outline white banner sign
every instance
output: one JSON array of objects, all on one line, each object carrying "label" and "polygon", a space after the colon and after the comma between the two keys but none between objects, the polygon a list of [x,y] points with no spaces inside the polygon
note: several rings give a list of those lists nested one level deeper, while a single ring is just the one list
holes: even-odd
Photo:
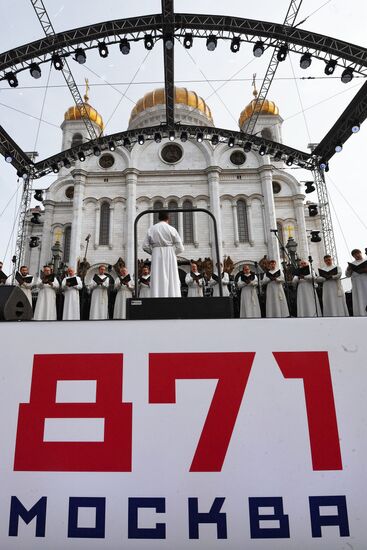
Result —
[{"label": "white banner sign", "polygon": [[366,465],[367,461],[367,367],[366,318],[326,319],[74,322],[36,323],[1,323],[0,414],[0,548],[97,549],[272,549],[363,549],[367,547]]}]

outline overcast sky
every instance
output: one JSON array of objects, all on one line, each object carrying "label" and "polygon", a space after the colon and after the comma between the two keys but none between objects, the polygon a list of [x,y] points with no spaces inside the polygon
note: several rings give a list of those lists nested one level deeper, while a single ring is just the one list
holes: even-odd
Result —
[{"label": "overcast sky", "polygon": [[[293,147],[307,151],[307,144],[320,141],[331,127],[364,82],[364,78],[354,78],[350,84],[340,83],[340,69],[331,77],[324,77],[324,62],[315,60],[307,71],[299,69],[299,55],[291,54],[279,67],[268,95],[278,106],[283,120],[283,142]],[[192,49],[186,50],[177,43],[175,50],[175,79],[177,84],[198,92],[209,104],[216,126],[237,130],[239,114],[252,98],[251,76],[256,73],[260,85],[271,55],[271,48],[259,59],[253,58],[251,45],[243,44],[237,54],[230,53],[228,41],[219,41],[215,52],[207,52],[204,40],[197,39]],[[148,53],[142,43],[133,43],[129,56],[122,56],[117,46],[111,47],[108,59],[101,59],[96,49],[88,53],[86,65],[82,66],[71,60],[70,66],[83,94],[85,77],[90,81],[90,102],[104,118],[106,134],[126,130],[134,103],[147,92],[163,85],[163,67],[161,42]],[[0,123],[25,151],[37,151],[40,159],[59,152],[61,144],[61,124],[66,110],[74,103],[60,73],[45,64],[42,68],[42,79],[35,80],[26,72],[19,74],[19,87],[11,90],[7,84],[0,83]],[[360,131],[349,139],[341,152],[332,158],[327,179],[340,265],[345,266],[351,248],[367,247],[366,178],[363,162],[366,156],[367,122]],[[299,27],[366,47],[367,2],[360,0],[304,0],[296,23],[306,19]],[[56,32],[108,20],[160,12],[161,0],[131,2],[120,0],[63,0],[43,0]],[[224,14],[282,23],[289,5],[289,0],[253,2],[242,0],[211,1],[175,0],[176,12]],[[14,252],[17,226],[15,215],[19,206],[20,190],[15,171],[0,158],[0,259],[5,258],[6,271],[10,271],[10,259]],[[43,31],[29,0],[2,0],[3,13],[12,14],[1,28],[0,47],[2,52],[41,38]],[[54,179],[51,175],[33,183],[35,188],[47,188]],[[309,173],[302,170],[291,170],[299,180],[312,179]],[[307,198],[317,201],[316,192]]]}]

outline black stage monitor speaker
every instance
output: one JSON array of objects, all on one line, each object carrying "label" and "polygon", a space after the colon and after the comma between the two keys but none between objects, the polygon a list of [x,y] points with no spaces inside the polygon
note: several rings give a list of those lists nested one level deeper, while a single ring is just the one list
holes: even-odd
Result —
[{"label": "black stage monitor speaker", "polygon": [[33,316],[32,308],[25,294],[19,287],[7,285],[0,285],[0,320],[4,321],[27,320],[31,320]]},{"label": "black stage monitor speaker", "polygon": [[233,302],[231,297],[210,297],[206,298],[153,298],[131,299],[127,299],[127,318],[133,320],[162,319],[204,319],[233,318]]}]

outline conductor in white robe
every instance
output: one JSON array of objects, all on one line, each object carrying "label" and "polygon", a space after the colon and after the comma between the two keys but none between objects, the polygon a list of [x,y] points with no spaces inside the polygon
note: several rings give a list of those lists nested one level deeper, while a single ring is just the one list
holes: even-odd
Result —
[{"label": "conductor in white robe", "polygon": [[[213,287],[213,297],[220,297],[218,280],[220,276],[222,278],[222,284],[223,296],[229,296],[229,291],[228,286],[230,281],[228,273],[223,271],[223,263],[220,264],[220,269],[215,271],[212,275],[209,281],[209,287]],[[218,273],[219,270],[220,275]]]},{"label": "conductor in white robe", "polygon": [[30,276],[28,268],[26,265],[20,266],[19,272],[15,275],[14,285],[18,287],[23,291],[27,298],[32,308],[32,287],[35,283],[34,277]]},{"label": "conductor in white robe", "polygon": [[352,285],[352,294],[353,316],[367,316],[367,257],[363,257],[361,250],[355,248],[351,253],[354,259],[353,262],[348,263],[348,267],[345,273],[347,277],[351,277]]},{"label": "conductor in white robe", "polygon": [[267,286],[266,295],[266,317],[270,318],[274,317],[279,318],[289,317],[289,311],[283,287],[284,282],[284,278],[281,273],[277,268],[276,261],[271,259],[269,262],[269,268],[266,272],[262,283]]},{"label": "conductor in white robe", "polygon": [[188,297],[203,297],[203,293],[205,284],[205,280],[203,274],[200,274],[197,268],[197,264],[193,262],[191,264],[191,268],[190,272],[186,274],[185,278],[185,282],[188,287]]},{"label": "conductor in white robe", "polygon": [[315,283],[316,278],[314,273],[306,260],[301,260],[299,264],[298,275],[293,277],[293,284],[297,286],[297,317],[321,317],[322,315],[318,297],[316,292]]},{"label": "conductor in white robe", "polygon": [[349,316],[348,308],[347,308],[344,291],[341,282],[342,271],[340,267],[334,264],[331,255],[325,255],[324,260],[325,266],[319,269],[319,274],[316,279],[317,283],[322,285],[322,290],[323,312],[324,317],[328,317]]},{"label": "conductor in white robe", "polygon": [[82,288],[82,282],[79,276],[75,276],[75,271],[72,267],[68,267],[67,272],[67,276],[63,280],[61,284],[61,288],[64,295],[63,315],[62,318],[64,320],[80,320],[80,305],[79,292]]},{"label": "conductor in white robe", "polygon": [[108,301],[109,279],[105,274],[106,266],[102,264],[98,267],[98,272],[88,286],[89,291],[92,293],[91,298],[91,302],[89,319],[93,320],[104,319],[108,319]]},{"label": "conductor in white robe", "polygon": [[148,231],[142,246],[143,250],[152,255],[151,264],[151,297],[181,297],[181,288],[176,255],[181,254],[184,250],[182,241],[176,229],[169,224],[169,215],[167,211],[159,211],[159,222],[152,226]]},{"label": "conductor in white robe", "polygon": [[134,286],[130,276],[126,267],[121,267],[118,276],[115,280],[114,287],[117,292],[114,306],[113,317],[115,319],[126,319],[126,300],[132,297],[132,293]]},{"label": "conductor in white robe", "polygon": [[142,269],[141,277],[139,279],[139,297],[142,298],[147,298],[151,297],[150,282],[150,270],[149,266],[145,264]]},{"label": "conductor in white robe", "polygon": [[258,281],[255,273],[251,272],[249,265],[245,264],[240,275],[237,282],[237,286],[240,291],[240,318],[261,318],[261,313],[257,291],[258,285]]},{"label": "conductor in white robe", "polygon": [[44,266],[43,271],[40,278],[36,280],[35,285],[39,290],[37,301],[34,314],[34,320],[57,320],[56,299],[56,293],[59,288],[59,283],[56,277],[51,272],[51,268],[48,266]]}]

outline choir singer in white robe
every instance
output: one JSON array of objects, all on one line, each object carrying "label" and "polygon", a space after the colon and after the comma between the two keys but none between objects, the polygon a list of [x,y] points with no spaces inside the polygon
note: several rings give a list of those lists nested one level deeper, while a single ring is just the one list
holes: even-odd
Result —
[{"label": "choir singer in white robe", "polygon": [[98,274],[96,274],[91,282],[88,286],[89,289],[92,294],[91,298],[91,302],[89,319],[93,320],[102,319],[108,319],[108,300],[109,278],[105,274],[106,266],[100,265],[98,269]]},{"label": "choir singer in white robe", "polygon": [[82,282],[79,276],[75,276],[75,271],[72,267],[68,267],[67,272],[67,276],[63,280],[61,284],[61,288],[64,295],[63,315],[62,318],[64,320],[80,320],[80,307],[79,292],[82,288]]},{"label": "choir singer in white robe", "polygon": [[218,279],[220,275],[221,276],[222,280],[222,284],[223,296],[229,296],[229,291],[228,286],[230,281],[229,279],[229,275],[228,273],[223,271],[223,265],[221,262],[220,267],[220,274],[219,276],[218,274],[218,269],[213,273],[209,281],[209,287],[213,287],[213,297],[218,297],[220,296]]},{"label": "choir singer in white robe", "polygon": [[325,265],[323,268],[319,268],[319,274],[315,281],[319,284],[322,284],[322,290],[323,312],[324,317],[328,317],[349,316],[348,308],[347,308],[344,291],[341,282],[341,278],[342,272],[341,268],[333,263],[333,258],[329,255],[325,255],[324,258]]},{"label": "choir singer in white robe", "polygon": [[181,286],[178,272],[177,259],[176,255],[181,254],[184,250],[181,238],[175,228],[169,225],[169,216],[168,212],[163,210],[159,212],[159,222],[152,226],[148,231],[142,246],[143,250],[152,255],[151,266],[151,297],[181,297]]},{"label": "choir singer in white robe", "polygon": [[[25,264],[19,268],[19,276],[16,274],[14,282],[14,285],[19,287],[25,294],[32,308],[32,292],[31,290],[35,283],[34,277],[30,276],[28,268]],[[11,281],[9,277],[7,281]]]},{"label": "choir singer in white robe", "polygon": [[261,314],[257,292],[258,282],[255,273],[251,272],[250,267],[245,264],[237,282],[237,286],[241,293],[240,302],[240,318],[260,318]]},{"label": "choir singer in white robe", "polygon": [[363,257],[361,250],[355,248],[351,253],[355,261],[348,263],[348,267],[346,271],[346,276],[351,277],[352,283],[352,292],[353,316],[367,316],[367,257]]},{"label": "choir singer in white robe", "polygon": [[59,288],[59,283],[56,278],[51,272],[51,268],[48,266],[44,266],[41,276],[37,281],[35,285],[39,290],[34,316],[34,320],[57,320],[56,299],[56,293]]},{"label": "choir singer in white robe", "polygon": [[147,298],[151,297],[150,284],[150,269],[148,265],[144,265],[142,269],[141,278],[140,276],[139,283],[139,298]]},{"label": "choir singer in white robe", "polygon": [[191,265],[191,271],[185,275],[185,282],[188,287],[188,297],[203,297],[203,289],[205,284],[205,280],[203,275],[199,273],[196,263],[192,262]]},{"label": "choir singer in white robe", "polygon": [[283,287],[284,279],[280,271],[276,269],[276,260],[269,260],[269,269],[266,273],[262,282],[264,286],[267,285],[266,296],[266,317],[269,318],[273,317],[277,318],[284,317],[289,317],[289,311]]},{"label": "choir singer in white robe", "polygon": [[321,317],[322,315],[318,297],[316,292],[315,283],[315,275],[311,268],[306,260],[301,260],[299,264],[298,275],[293,277],[293,284],[297,286],[297,317]]},{"label": "choir singer in white robe", "polygon": [[126,319],[126,299],[131,298],[134,287],[130,276],[126,267],[120,267],[119,274],[115,281],[114,287],[117,292],[114,306],[113,317],[115,319]]}]

